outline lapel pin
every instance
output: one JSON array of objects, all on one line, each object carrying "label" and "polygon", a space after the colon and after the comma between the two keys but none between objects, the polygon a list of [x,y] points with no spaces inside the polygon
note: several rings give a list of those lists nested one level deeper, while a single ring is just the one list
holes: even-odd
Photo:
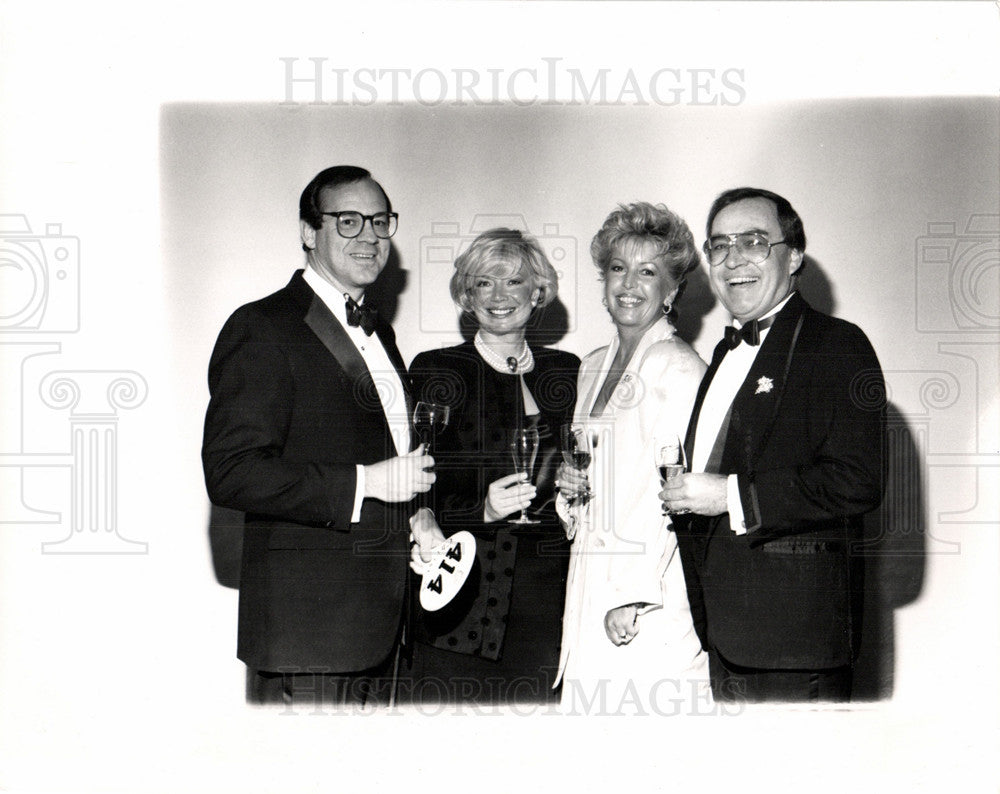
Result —
[{"label": "lapel pin", "polygon": [[768,393],[772,391],[773,387],[773,379],[763,376],[757,380],[757,388],[754,394]]}]

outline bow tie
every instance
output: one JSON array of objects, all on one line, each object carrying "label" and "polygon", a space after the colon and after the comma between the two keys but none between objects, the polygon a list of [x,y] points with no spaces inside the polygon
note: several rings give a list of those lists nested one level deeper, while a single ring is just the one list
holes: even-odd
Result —
[{"label": "bow tie", "polygon": [[735,349],[742,341],[751,346],[756,346],[760,344],[760,332],[770,327],[774,322],[776,315],[761,320],[751,320],[738,329],[733,326],[727,326],[724,330],[724,340],[729,350]]},{"label": "bow tie", "polygon": [[355,327],[360,326],[366,335],[371,336],[375,328],[377,312],[376,308],[368,305],[362,306],[357,303],[353,298],[345,294],[345,306],[348,325]]}]

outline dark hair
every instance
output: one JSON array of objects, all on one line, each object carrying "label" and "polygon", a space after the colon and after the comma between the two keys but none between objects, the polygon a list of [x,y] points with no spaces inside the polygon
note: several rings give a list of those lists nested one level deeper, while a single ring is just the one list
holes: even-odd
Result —
[{"label": "dark hair", "polygon": [[[327,168],[318,173],[309,183],[302,192],[299,203],[299,217],[314,229],[318,229],[322,226],[323,220],[318,202],[321,192],[327,188],[336,188],[340,186],[367,180],[374,182],[384,196],[387,211],[392,211],[391,203],[384,189],[372,176],[368,170],[360,167],[347,165],[340,165]],[[303,243],[303,250],[309,251]]]},{"label": "dark hair", "polygon": [[710,209],[706,225],[706,237],[711,237],[712,225],[717,214],[725,207],[746,199],[761,198],[771,201],[775,205],[779,224],[783,238],[789,247],[804,254],[806,246],[806,238],[802,221],[800,217],[788,200],[781,196],[765,189],[749,187],[740,187],[722,192],[715,200]]},{"label": "dark hair", "polygon": [[517,230],[505,228],[494,228],[481,233],[455,261],[455,270],[450,281],[450,291],[453,299],[463,310],[470,311],[472,307],[469,296],[469,286],[476,276],[487,272],[498,263],[516,262],[524,265],[528,269],[533,288],[539,289],[538,308],[543,307],[555,299],[558,291],[558,276],[539,244],[534,238]]},{"label": "dark hair", "polygon": [[697,267],[700,261],[699,254],[693,235],[685,221],[662,204],[654,205],[646,201],[620,205],[608,216],[591,243],[591,256],[603,280],[616,249],[628,241],[652,241],[658,247],[658,255],[663,257],[668,266],[668,273],[678,286],[678,298],[681,293],[687,274]]}]

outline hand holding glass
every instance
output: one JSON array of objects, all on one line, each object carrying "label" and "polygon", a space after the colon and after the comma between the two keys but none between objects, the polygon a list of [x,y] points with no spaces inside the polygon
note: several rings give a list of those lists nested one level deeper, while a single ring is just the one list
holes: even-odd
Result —
[{"label": "hand holding glass", "polygon": [[[683,445],[677,435],[663,438],[654,438],[654,464],[663,483],[672,478],[686,471],[686,460]],[[662,514],[668,514],[665,507]]]},{"label": "hand holding glass", "polygon": [[425,446],[425,452],[430,451],[434,436],[446,428],[449,420],[450,410],[449,406],[436,404],[419,400],[414,408],[413,419],[414,428],[421,441]]},{"label": "hand holding glass", "polygon": [[[536,428],[526,428],[519,430],[513,431],[510,447],[516,471],[527,475],[527,481],[530,482],[532,478],[539,444],[539,434]],[[519,519],[509,519],[508,523],[517,524],[537,524],[539,521],[528,518],[526,509],[522,508]]]},{"label": "hand holding glass", "polygon": [[[585,472],[590,465],[592,458],[592,447],[590,433],[584,425],[575,423],[561,425],[560,432],[561,449],[563,460],[567,467]],[[572,505],[578,497],[585,503],[592,495],[588,483],[580,490],[565,494],[568,501]]]}]

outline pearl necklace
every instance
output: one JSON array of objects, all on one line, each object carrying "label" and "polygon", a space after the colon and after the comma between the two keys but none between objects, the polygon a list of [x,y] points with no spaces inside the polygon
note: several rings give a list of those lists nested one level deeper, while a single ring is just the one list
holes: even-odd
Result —
[{"label": "pearl necklace", "polygon": [[523,349],[517,357],[511,356],[503,357],[487,345],[481,336],[481,332],[477,331],[474,340],[474,345],[486,363],[496,371],[506,374],[521,374],[532,371],[534,366],[533,355],[526,341],[522,341]]}]

